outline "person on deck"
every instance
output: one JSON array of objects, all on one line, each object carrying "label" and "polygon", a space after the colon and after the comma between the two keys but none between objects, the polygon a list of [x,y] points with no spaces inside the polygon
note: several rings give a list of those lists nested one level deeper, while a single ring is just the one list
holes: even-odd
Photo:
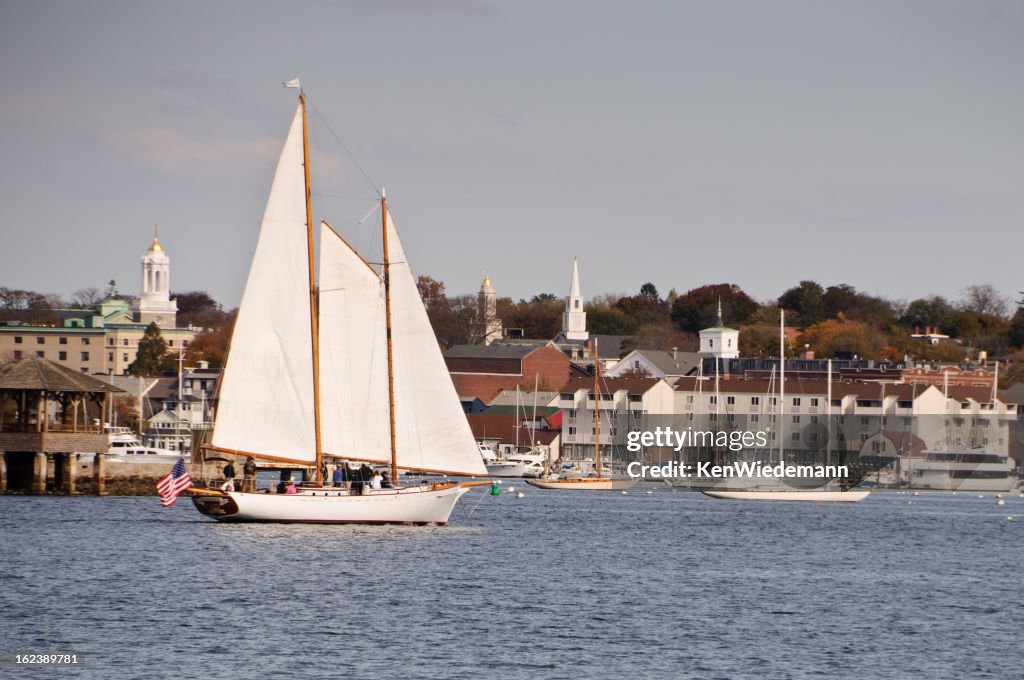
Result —
[{"label": "person on deck", "polygon": [[289,482],[285,490],[285,494],[297,494],[297,488],[293,482]]},{"label": "person on deck", "polygon": [[370,486],[371,489],[381,489],[382,485],[382,477],[380,473],[375,471],[371,477]]},{"label": "person on deck", "polygon": [[392,488],[392,484],[388,472],[382,472],[381,488]]},{"label": "person on deck", "polygon": [[255,493],[257,466],[253,457],[249,455],[243,467],[244,478],[243,487],[243,491],[250,493]]},{"label": "person on deck", "polygon": [[236,475],[236,471],[231,461],[228,461],[223,469],[223,473],[225,480],[233,479]]},{"label": "person on deck", "polygon": [[347,481],[347,464],[343,463],[339,463],[336,467],[333,474],[333,486],[337,488],[345,486]]}]

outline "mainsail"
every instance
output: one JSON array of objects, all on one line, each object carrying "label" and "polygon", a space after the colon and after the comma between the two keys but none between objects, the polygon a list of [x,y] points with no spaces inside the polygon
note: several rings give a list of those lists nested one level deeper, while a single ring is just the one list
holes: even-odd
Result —
[{"label": "mainsail", "polygon": [[219,406],[211,444],[216,448],[305,462],[316,460],[308,263],[303,152],[303,126],[301,105],[293,120],[277,166],[256,249],[235,326],[220,393]]}]

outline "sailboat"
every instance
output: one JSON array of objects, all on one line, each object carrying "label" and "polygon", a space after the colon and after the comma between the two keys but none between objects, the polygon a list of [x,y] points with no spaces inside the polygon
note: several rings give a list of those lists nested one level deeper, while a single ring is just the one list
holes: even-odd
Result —
[{"label": "sailboat", "polygon": [[[859,502],[870,494],[870,490],[860,489],[838,490],[829,489],[813,490],[791,490],[783,488],[768,488],[766,489],[734,490],[721,490],[705,489],[702,493],[715,498],[733,500],[774,501],[829,503],[842,503]],[[785,332],[784,311],[780,310],[780,347],[779,420],[779,465],[784,466],[785,448],[785,405]],[[831,364],[829,364],[828,389],[831,390]],[[828,408],[831,408],[831,397],[829,393]]]},{"label": "sailboat", "polygon": [[595,430],[595,477],[540,478],[526,480],[527,484],[543,489],[562,490],[627,490],[637,484],[640,479],[615,479],[603,476],[601,456],[600,437],[600,415],[599,411],[600,397],[600,363],[598,355],[598,340],[594,338],[594,408]]},{"label": "sailboat", "polygon": [[[315,469],[315,483],[288,494],[192,488],[194,503],[199,512],[221,521],[277,522],[446,524],[457,500],[472,487],[490,481],[467,481],[398,486],[400,470],[479,477],[487,474],[439,349],[405,253],[389,214],[385,192],[380,193],[383,262],[378,271],[325,222],[320,223],[319,282],[314,276],[314,237],[305,92],[300,91],[298,105],[279,159],[237,319],[222,380],[219,408],[208,450]],[[389,465],[395,488],[366,489],[361,496],[322,484],[326,457]]]}]

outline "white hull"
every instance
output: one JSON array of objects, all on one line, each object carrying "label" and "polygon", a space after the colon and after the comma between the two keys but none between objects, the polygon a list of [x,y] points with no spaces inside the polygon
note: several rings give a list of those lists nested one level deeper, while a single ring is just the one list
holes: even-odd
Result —
[{"label": "white hull", "polygon": [[296,494],[279,494],[228,492],[221,494],[205,494],[200,492],[192,498],[196,506],[202,513],[221,521],[239,522],[330,523],[353,523],[446,524],[456,502],[470,488],[460,485],[435,485],[393,489],[372,490],[368,495],[350,495],[347,491],[330,489],[307,490]]},{"label": "white hull", "polygon": [[558,490],[628,490],[638,483],[639,479],[598,479],[526,479],[527,484],[543,489]]},{"label": "white hull", "polygon": [[849,503],[861,501],[870,494],[869,490],[854,489],[849,491],[728,491],[704,490],[704,494],[715,498],[735,500],[830,503],[844,502]]}]

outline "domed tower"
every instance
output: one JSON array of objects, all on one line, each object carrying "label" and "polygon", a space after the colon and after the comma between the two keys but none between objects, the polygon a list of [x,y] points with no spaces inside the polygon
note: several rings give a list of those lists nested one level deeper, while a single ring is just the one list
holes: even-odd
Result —
[{"label": "domed tower", "polygon": [[142,269],[142,284],[138,310],[140,323],[156,322],[160,326],[166,328],[174,328],[176,324],[177,303],[169,298],[170,261],[157,237],[154,232],[154,238],[149,250],[141,257]]},{"label": "domed tower", "polygon": [[503,333],[502,324],[496,313],[496,293],[489,277],[486,272],[478,293],[477,314],[480,341],[487,346],[492,342],[501,338]]}]

